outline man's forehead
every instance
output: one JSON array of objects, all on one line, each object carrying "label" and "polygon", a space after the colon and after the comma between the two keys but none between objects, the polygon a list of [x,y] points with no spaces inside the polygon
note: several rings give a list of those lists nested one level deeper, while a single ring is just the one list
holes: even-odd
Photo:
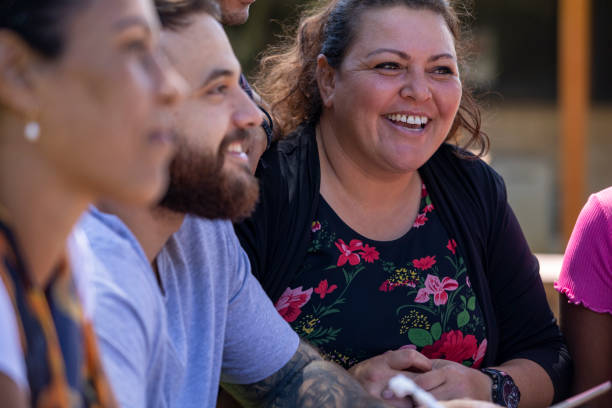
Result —
[{"label": "man's forehead", "polygon": [[214,71],[224,70],[239,76],[240,66],[234,54],[228,39],[221,25],[213,18],[205,13],[198,16],[187,26],[175,31],[163,30],[161,42],[163,50],[177,70],[182,75],[190,82],[195,81],[200,81]]}]

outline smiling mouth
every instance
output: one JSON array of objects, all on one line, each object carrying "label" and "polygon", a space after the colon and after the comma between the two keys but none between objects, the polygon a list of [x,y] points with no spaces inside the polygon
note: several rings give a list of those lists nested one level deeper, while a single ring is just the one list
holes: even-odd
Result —
[{"label": "smiling mouth", "polygon": [[383,116],[387,119],[393,123],[393,124],[411,129],[424,129],[431,120],[426,116],[416,115],[394,114],[390,114]]},{"label": "smiling mouth", "polygon": [[229,144],[226,151],[228,153],[245,161],[248,161],[248,157],[242,145],[242,141],[236,141],[230,144]]}]

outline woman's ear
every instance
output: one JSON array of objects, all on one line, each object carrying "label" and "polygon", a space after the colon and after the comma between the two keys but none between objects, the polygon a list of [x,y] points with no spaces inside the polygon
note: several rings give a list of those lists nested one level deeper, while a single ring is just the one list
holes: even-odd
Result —
[{"label": "woman's ear", "polygon": [[320,53],[317,58],[316,78],[321,98],[324,106],[330,109],[333,105],[333,99],[335,91],[335,80],[336,70],[328,64],[327,57]]},{"label": "woman's ear", "polygon": [[36,95],[35,78],[37,67],[41,61],[39,56],[19,37],[13,32],[6,30],[0,30],[0,105],[24,117],[33,117],[39,108]]}]

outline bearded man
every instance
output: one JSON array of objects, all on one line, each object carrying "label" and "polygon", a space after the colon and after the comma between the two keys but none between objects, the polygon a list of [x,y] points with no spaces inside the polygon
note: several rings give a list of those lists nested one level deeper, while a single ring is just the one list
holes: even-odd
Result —
[{"label": "bearded man", "polygon": [[168,115],[160,118],[177,136],[178,152],[170,168],[170,186],[160,205],[154,208],[135,208],[108,202],[90,211],[81,223],[99,263],[92,278],[96,292],[93,318],[105,369],[120,405],[124,407],[211,407],[215,405],[220,381],[242,404],[262,406],[383,406],[382,400],[372,399],[343,369],[323,360],[313,349],[303,343],[280,316],[251,273],[249,261],[234,234],[231,222],[249,215],[257,201],[258,183],[251,174],[246,153],[252,130],[260,125],[263,114],[239,86],[240,68],[223,29],[211,14],[209,2],[202,0],[182,0],[158,9],[164,28],[160,40],[165,55],[190,88],[187,99]]}]

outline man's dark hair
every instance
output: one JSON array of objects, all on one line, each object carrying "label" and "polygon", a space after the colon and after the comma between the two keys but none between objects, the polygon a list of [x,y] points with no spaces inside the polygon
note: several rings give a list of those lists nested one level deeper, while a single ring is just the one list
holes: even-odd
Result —
[{"label": "man's dark hair", "polygon": [[164,29],[177,30],[189,23],[189,18],[194,14],[202,12],[207,13],[218,19],[220,18],[220,8],[216,1],[212,0],[155,0],[155,5],[162,25]]}]

